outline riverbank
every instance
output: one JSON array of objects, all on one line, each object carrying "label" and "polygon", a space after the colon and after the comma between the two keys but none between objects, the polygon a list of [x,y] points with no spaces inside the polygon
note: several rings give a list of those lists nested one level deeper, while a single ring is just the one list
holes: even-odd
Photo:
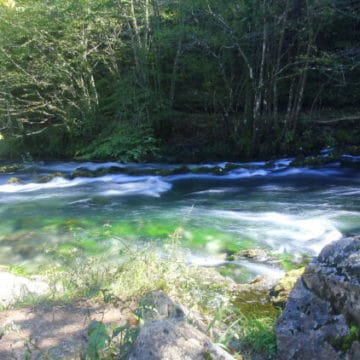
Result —
[{"label": "riverbank", "polygon": [[[107,287],[88,292],[89,282],[78,281],[89,277],[91,269],[98,275],[98,269],[90,267],[74,276],[72,268],[72,278],[82,285],[72,289],[71,296],[64,285],[64,273],[55,278],[63,285],[55,292],[14,303],[11,307],[0,311],[0,354],[2,359],[88,359],[92,360],[111,359],[143,360],[148,359],[200,359],[233,360],[312,359],[316,348],[323,356],[340,359],[356,360],[360,342],[356,300],[359,290],[358,261],[360,237],[342,239],[326,247],[316,259],[304,270],[291,271],[280,281],[266,277],[259,277],[250,283],[238,284],[231,279],[220,275],[213,269],[189,266],[178,257],[171,257],[164,261],[163,257],[136,257],[113,272]],[[15,276],[2,271],[0,275]],[[32,281],[47,281],[44,277]],[[24,278],[15,277],[24,284]]]},{"label": "riverbank", "polygon": [[[216,269],[188,265],[180,255],[177,248],[168,248],[167,258],[150,249],[130,253],[129,259],[120,265],[105,266],[89,261],[85,264],[75,264],[67,271],[49,273],[37,278],[26,278],[4,272],[0,274],[11,276],[14,284],[21,282],[23,293],[8,295],[7,306],[0,314],[2,340],[0,344],[0,354],[4,360],[13,356],[18,359],[28,356],[52,359],[56,357],[67,359],[76,359],[85,356],[91,359],[127,358],[140,328],[149,320],[169,318],[172,304],[182,304],[181,311],[184,315],[179,315],[205,337],[222,346],[236,359],[271,359],[275,353],[275,340],[273,326],[280,312],[274,305],[278,296],[271,297],[271,290],[277,282],[276,278],[266,277],[259,277],[249,284],[238,284],[231,279],[220,275]],[[33,287],[25,287],[29,284],[48,284],[41,294],[39,285],[35,293]],[[96,325],[99,337],[92,335],[91,328]],[[161,302],[154,300],[154,296],[162,298]],[[192,331],[186,328],[183,336]],[[165,295],[151,295],[160,293]]]}]

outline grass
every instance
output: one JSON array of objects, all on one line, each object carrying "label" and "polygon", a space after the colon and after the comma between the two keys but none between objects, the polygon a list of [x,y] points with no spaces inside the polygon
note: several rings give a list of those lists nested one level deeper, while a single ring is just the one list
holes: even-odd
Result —
[{"label": "grass", "polygon": [[351,346],[354,341],[358,341],[360,338],[360,331],[359,327],[354,324],[350,326],[349,333],[348,335],[339,337],[336,337],[329,339],[330,344],[336,349],[338,350],[347,351],[351,348]]},{"label": "grass", "polygon": [[[150,291],[159,290],[164,290],[168,295],[190,307],[201,307],[203,311],[211,312],[211,303],[218,301],[224,296],[230,297],[231,280],[219,282],[220,275],[213,269],[189,265],[186,260],[186,253],[173,243],[177,241],[175,236],[160,247],[153,243],[139,243],[128,245],[128,241],[117,239],[118,248],[115,255],[112,248],[109,252],[92,253],[92,242],[80,242],[77,247],[66,244],[51,248],[48,253],[54,260],[51,265],[45,265],[41,270],[42,277],[46,279],[50,285],[51,290],[47,298],[52,301],[69,301],[86,297],[94,297],[101,301],[104,293],[124,300],[140,298]],[[23,269],[14,267],[13,271],[20,275],[24,274]]]},{"label": "grass", "polygon": [[[139,242],[133,243],[117,237],[118,248],[115,256],[109,257],[106,252],[98,254],[93,253],[93,243],[83,240],[78,245],[74,254],[72,245],[64,244],[51,249],[51,255],[56,261],[42,269],[42,275],[50,284],[50,291],[46,296],[24,298],[16,305],[19,306],[47,302],[51,304],[67,303],[86,298],[91,298],[99,302],[115,302],[120,299],[123,303],[138,302],[151,291],[162,290],[175,301],[184,305],[189,309],[202,314],[203,319],[208,326],[209,335],[222,334],[215,339],[231,352],[235,351],[229,344],[238,344],[238,350],[250,353],[261,353],[270,359],[275,350],[275,340],[273,326],[279,313],[272,312],[271,305],[261,305],[262,300],[255,294],[249,298],[242,297],[240,302],[233,300],[238,297],[235,283],[227,277],[223,277],[213,268],[205,268],[191,265],[186,262],[187,253],[178,246],[183,234],[174,231],[161,246],[151,243]],[[112,329],[104,328],[98,323],[102,335],[98,359],[111,359],[119,344],[128,348],[136,333],[136,328],[132,327],[123,328],[115,337]],[[92,359],[96,359],[97,344],[92,343]],[[14,268],[13,271],[20,274],[23,270]]]},{"label": "grass", "polygon": [[250,316],[244,318],[241,322],[241,332],[240,336],[242,340],[243,346],[247,346],[254,350],[259,352],[263,354],[269,358],[273,358],[276,353],[276,336],[274,327],[276,321],[276,317],[260,317],[258,318]]}]

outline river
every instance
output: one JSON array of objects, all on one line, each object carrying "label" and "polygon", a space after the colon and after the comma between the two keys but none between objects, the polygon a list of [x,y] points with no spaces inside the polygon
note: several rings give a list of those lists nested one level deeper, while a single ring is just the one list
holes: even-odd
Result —
[{"label": "river", "polygon": [[[120,248],[124,243],[141,245],[152,241],[160,250],[163,243],[176,240],[180,248],[187,250],[187,261],[206,266],[223,266],[231,263],[244,272],[246,278],[261,274],[280,274],[283,270],[279,264],[271,264],[250,258],[229,258],[229,254],[234,254],[245,249],[262,249],[280,259],[288,257],[295,261],[305,255],[314,256],[327,244],[344,236],[360,234],[360,185],[359,157],[344,156],[355,166],[345,166],[335,163],[320,167],[290,167],[291,159],[281,159],[270,162],[258,162],[231,164],[234,168],[221,174],[222,169],[226,169],[226,163],[208,164],[202,165],[202,171],[186,171],[176,174],[176,165],[60,162],[35,162],[28,164],[15,173],[0,173],[0,264],[21,267],[32,273],[70,257],[103,256],[108,259],[116,257]],[[96,177],[79,177],[71,178],[70,174],[79,168],[93,170],[115,168],[123,168],[125,173],[107,174]],[[60,171],[60,176],[41,184],[39,178]],[[217,174],[206,172],[206,167],[220,169]],[[7,183],[15,175],[19,183]],[[188,169],[198,169],[197,165],[188,165]],[[162,170],[165,175],[153,175]]]}]

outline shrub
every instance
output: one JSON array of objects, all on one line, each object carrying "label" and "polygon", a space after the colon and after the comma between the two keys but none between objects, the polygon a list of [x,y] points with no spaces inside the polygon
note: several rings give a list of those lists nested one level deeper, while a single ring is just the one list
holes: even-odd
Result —
[{"label": "shrub", "polygon": [[152,129],[147,126],[141,126],[137,127],[130,123],[124,122],[108,128],[102,133],[88,146],[80,150],[78,154],[78,158],[84,160],[94,159],[99,160],[112,158],[122,162],[135,161],[144,161],[155,158],[159,151],[157,142],[152,133]]}]

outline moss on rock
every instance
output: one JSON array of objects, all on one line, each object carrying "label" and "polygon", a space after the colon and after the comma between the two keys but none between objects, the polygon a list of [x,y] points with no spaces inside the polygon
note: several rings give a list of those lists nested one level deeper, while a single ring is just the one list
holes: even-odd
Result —
[{"label": "moss on rock", "polygon": [[292,270],[286,273],[285,275],[271,291],[271,300],[273,304],[279,307],[284,308],[287,302],[289,295],[291,291],[294,287],[297,281],[304,272],[305,268],[303,267],[298,269]]}]

